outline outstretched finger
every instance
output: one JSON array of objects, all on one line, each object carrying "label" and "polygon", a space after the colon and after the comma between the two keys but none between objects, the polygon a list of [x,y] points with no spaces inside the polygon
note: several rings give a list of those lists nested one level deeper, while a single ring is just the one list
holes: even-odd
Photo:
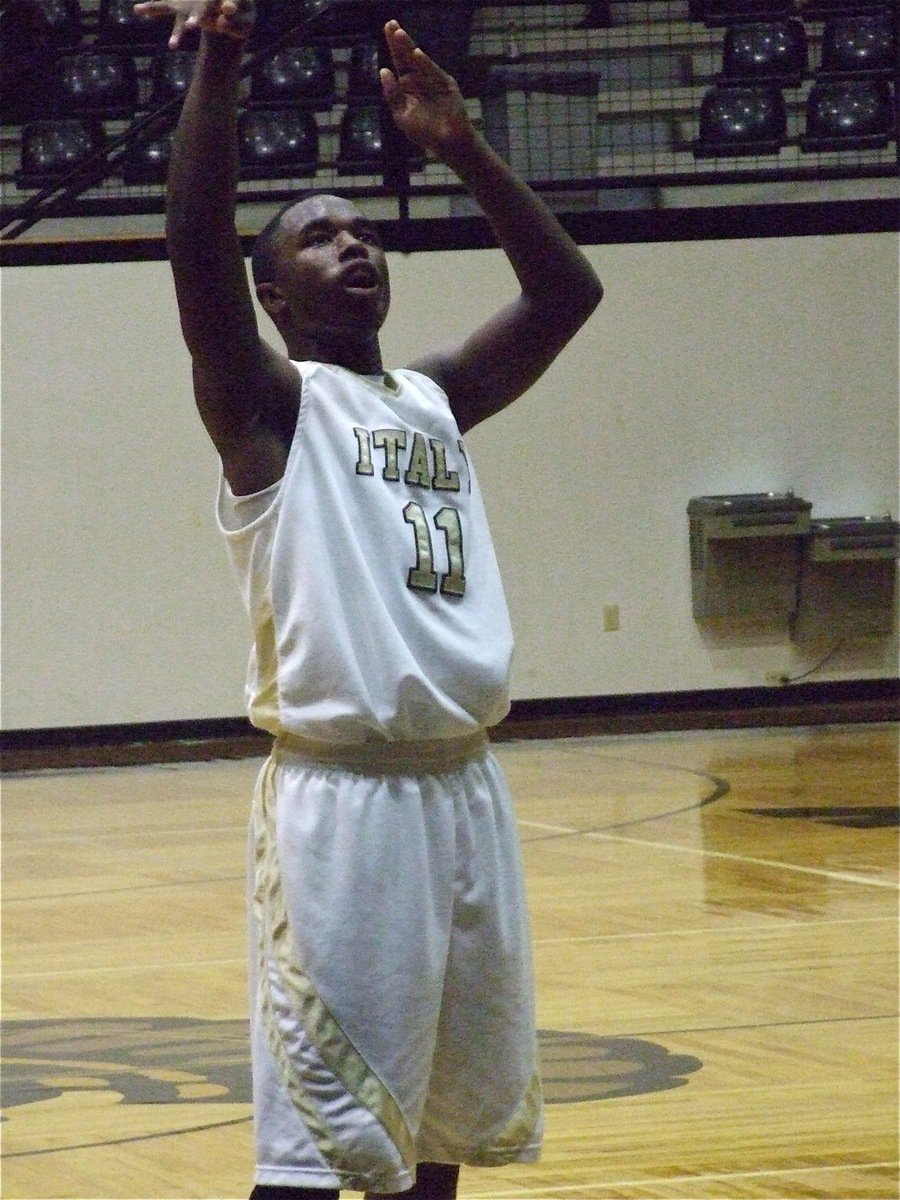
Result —
[{"label": "outstretched finger", "polygon": [[167,0],[142,0],[142,2],[134,4],[133,9],[138,16],[148,18],[154,18],[173,15],[173,9]]},{"label": "outstretched finger", "polygon": [[175,49],[179,46],[183,32],[190,24],[190,16],[181,12],[176,13],[172,31],[168,40],[168,48]]},{"label": "outstretched finger", "polygon": [[417,48],[415,42],[397,20],[391,20],[386,23],[384,30],[387,45],[395,71],[398,76],[413,69],[413,57]]},{"label": "outstretched finger", "polygon": [[389,68],[382,67],[379,71],[379,75],[384,101],[390,107],[400,94],[399,84],[393,72]]},{"label": "outstretched finger", "polygon": [[240,4],[238,0],[222,0],[216,18],[215,26],[216,32],[239,41],[245,40],[249,35],[252,22],[249,18],[248,10]]}]

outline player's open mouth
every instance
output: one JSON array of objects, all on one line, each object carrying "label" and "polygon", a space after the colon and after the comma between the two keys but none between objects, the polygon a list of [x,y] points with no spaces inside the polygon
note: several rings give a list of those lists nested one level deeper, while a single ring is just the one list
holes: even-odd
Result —
[{"label": "player's open mouth", "polygon": [[377,270],[372,264],[361,262],[346,268],[341,277],[341,281],[344,287],[353,290],[373,290],[379,286],[380,278]]}]

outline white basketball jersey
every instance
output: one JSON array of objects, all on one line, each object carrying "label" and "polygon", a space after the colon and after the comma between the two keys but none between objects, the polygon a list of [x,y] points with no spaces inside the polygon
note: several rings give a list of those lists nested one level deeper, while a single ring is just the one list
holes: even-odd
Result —
[{"label": "white basketball jersey", "polygon": [[251,620],[254,642],[247,679],[247,705],[252,722],[260,728],[328,741],[411,740],[456,737],[501,720],[507,711],[512,635],[496,559],[478,486],[445,393],[429,377],[408,370],[366,377],[336,366],[305,361],[296,365],[304,381],[297,426],[283,479],[273,487],[249,497],[233,497],[224,479],[220,485],[218,515]]}]

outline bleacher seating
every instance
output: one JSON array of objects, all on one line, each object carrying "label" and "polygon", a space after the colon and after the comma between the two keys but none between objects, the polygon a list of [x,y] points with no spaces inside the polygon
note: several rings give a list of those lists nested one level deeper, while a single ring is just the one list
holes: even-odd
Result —
[{"label": "bleacher seating", "polygon": [[772,81],[784,86],[799,87],[808,67],[808,53],[805,27],[802,22],[793,18],[756,23],[731,25],[726,29],[723,42],[722,65],[718,82],[735,84],[745,82]]},{"label": "bleacher seating", "polygon": [[319,141],[315,115],[308,108],[294,107],[247,109],[239,114],[239,143],[241,176],[246,179],[262,179],[284,177],[312,177],[318,168]]},{"label": "bleacher seating", "polygon": [[128,186],[149,185],[162,185],[165,181],[168,170],[172,136],[171,130],[161,129],[157,135],[141,141],[129,149],[121,164],[122,181]]},{"label": "bleacher seating", "polygon": [[715,85],[704,94],[700,110],[699,133],[694,142],[694,154],[699,158],[710,158],[777,154],[785,142],[787,131],[787,118],[784,98],[780,88],[770,83],[741,86]]},{"label": "bleacher seating", "polygon": [[895,132],[894,97],[887,79],[869,79],[817,80],[808,95],[806,106],[806,128],[801,140],[802,149],[807,152],[877,149],[885,148]]},{"label": "bleacher seating", "polygon": [[348,105],[341,119],[339,152],[337,160],[338,173],[344,175],[358,174],[367,175],[377,175],[383,168],[384,141],[380,106],[374,103],[356,102]]},{"label": "bleacher seating", "polygon": [[146,108],[151,111],[159,108],[174,100],[184,100],[192,75],[196,54],[195,50],[183,49],[171,50],[166,46],[156,53],[150,69],[151,89],[147,99]]},{"label": "bleacher seating", "polygon": [[82,39],[81,9],[78,0],[35,0],[36,11],[46,32],[56,47],[77,47]]},{"label": "bleacher seating", "polygon": [[22,187],[40,187],[56,180],[70,172],[102,147],[104,136],[103,124],[95,118],[48,118],[23,125],[20,134],[20,165],[16,175]]},{"label": "bleacher seating", "polygon": [[[897,83],[896,0],[625,0],[492,7],[448,2],[446,8],[421,9],[417,18],[440,60],[450,55],[472,116],[500,151],[537,185],[577,189],[634,187],[643,205],[651,189],[702,177],[735,181],[788,168],[797,177],[858,168],[884,174],[897,164],[893,117]],[[112,140],[166,104],[168,120],[115,166],[103,197],[140,187],[150,203],[159,205],[172,121],[189,82],[197,36],[176,53],[165,48],[169,22],[138,22],[126,0],[49,0],[9,0],[0,21],[22,4],[40,15],[42,33],[25,58],[14,58],[15,36],[3,40],[4,204],[13,203],[44,174],[59,174],[89,142]],[[241,130],[242,195],[262,197],[271,189],[293,190],[298,178],[326,188],[353,174],[356,188],[377,190],[411,175],[410,189],[451,190],[456,181],[448,170],[403,150],[380,108],[380,50],[372,29],[353,26],[348,5],[340,26],[300,38],[289,34],[303,0],[265,0],[249,53],[258,56],[278,37],[273,51],[258,58],[248,76]],[[30,137],[36,150],[25,164],[22,126],[51,118],[91,117],[91,134],[67,126],[55,152],[47,126]]]},{"label": "bleacher seating", "polygon": [[252,73],[249,99],[251,104],[269,106],[301,105],[328,110],[335,101],[335,74],[331,52],[327,46],[297,45],[279,48],[261,61]]},{"label": "bleacher seating", "polygon": [[137,109],[139,93],[136,60],[130,53],[117,50],[98,50],[91,48],[61,54],[54,65],[52,94],[47,98],[47,113],[62,117],[88,115],[109,119],[131,119]]},{"label": "bleacher seating", "polygon": [[833,17],[825,24],[822,34],[819,77],[838,77],[880,74],[888,75],[896,70],[898,49],[892,14],[886,9]]}]

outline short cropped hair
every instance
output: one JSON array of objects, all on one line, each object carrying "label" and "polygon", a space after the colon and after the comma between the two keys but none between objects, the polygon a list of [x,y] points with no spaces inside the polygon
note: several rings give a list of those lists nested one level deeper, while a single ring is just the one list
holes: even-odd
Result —
[{"label": "short cropped hair", "polygon": [[284,215],[298,201],[292,200],[282,206],[267,223],[254,240],[251,256],[252,277],[255,285],[271,281],[275,273],[277,256],[277,245]]}]

